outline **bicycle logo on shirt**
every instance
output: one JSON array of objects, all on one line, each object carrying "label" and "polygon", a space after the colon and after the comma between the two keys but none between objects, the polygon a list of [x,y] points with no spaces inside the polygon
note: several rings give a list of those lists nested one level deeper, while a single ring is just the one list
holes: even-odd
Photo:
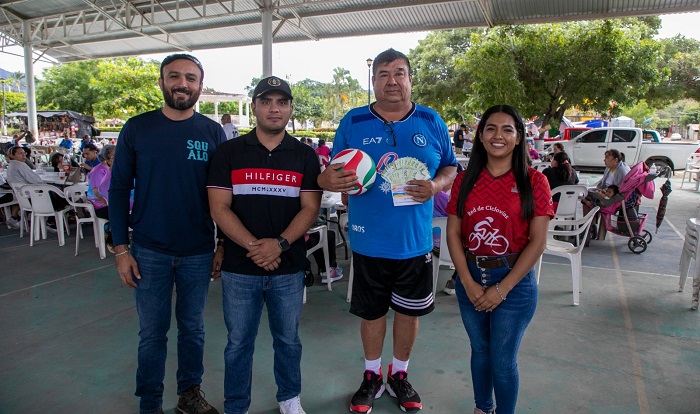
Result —
[{"label": "bicycle logo on shirt", "polygon": [[475,251],[480,247],[483,241],[485,246],[489,246],[495,255],[502,255],[506,253],[509,247],[509,243],[506,237],[498,234],[501,230],[492,228],[491,225],[494,220],[492,217],[486,217],[485,220],[480,221],[474,226],[474,230],[469,237],[469,251]]}]

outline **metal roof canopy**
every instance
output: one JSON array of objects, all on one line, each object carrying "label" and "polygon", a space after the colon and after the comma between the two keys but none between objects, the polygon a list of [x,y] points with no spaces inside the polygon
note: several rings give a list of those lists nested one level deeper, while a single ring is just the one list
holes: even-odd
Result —
[{"label": "metal roof canopy", "polygon": [[[676,13],[700,10],[700,0],[581,0],[575,1],[539,0],[301,0],[0,0],[0,52],[9,46],[30,46],[38,58],[48,58],[63,62],[145,54],[163,53],[261,44],[265,34],[271,35],[275,43],[377,34],[445,29],[461,27],[489,27],[505,24],[527,24]],[[270,32],[264,32],[265,14],[270,16]],[[24,22],[29,23],[25,34]]]},{"label": "metal roof canopy", "polygon": [[22,46],[24,50],[28,102],[34,103],[34,93],[32,59],[65,62],[113,57],[263,44],[263,77],[272,74],[272,41],[278,43],[352,36],[471,27],[490,27],[506,24],[527,24],[651,15],[700,11],[700,0],[585,0],[569,1],[547,0],[226,0],[0,0],[0,53],[11,46]]}]

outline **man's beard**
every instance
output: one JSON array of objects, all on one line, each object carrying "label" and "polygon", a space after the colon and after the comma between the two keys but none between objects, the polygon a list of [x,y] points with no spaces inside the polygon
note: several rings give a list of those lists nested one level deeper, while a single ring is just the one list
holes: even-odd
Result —
[{"label": "man's beard", "polygon": [[190,91],[190,98],[186,100],[175,100],[173,96],[173,92],[188,92],[184,89],[177,89],[170,91],[164,89],[163,92],[164,100],[167,106],[177,110],[187,110],[192,108],[196,103],[200,95],[199,91],[194,92]]}]

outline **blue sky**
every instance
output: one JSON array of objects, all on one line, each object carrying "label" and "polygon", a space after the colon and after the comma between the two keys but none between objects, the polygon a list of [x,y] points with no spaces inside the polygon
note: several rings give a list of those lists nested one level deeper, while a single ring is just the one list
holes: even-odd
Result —
[{"label": "blue sky", "polygon": [[[367,70],[366,59],[375,57],[380,52],[390,47],[406,53],[418,45],[418,41],[426,36],[426,32],[387,35],[367,36],[349,38],[281,44],[273,45],[273,74],[295,82],[308,78],[324,82],[331,82],[334,67],[343,67],[366,88],[367,81]],[[205,69],[205,85],[223,92],[242,93],[253,77],[259,76],[262,71],[261,46],[256,46],[200,51],[193,52],[202,62]],[[687,37],[700,40],[700,12],[661,16],[663,24],[658,37],[671,37],[679,33]],[[24,71],[22,58],[0,53],[0,68],[11,71]],[[49,65],[39,63],[35,65],[35,74],[40,77],[42,68]],[[166,54],[142,56],[160,61]]]}]

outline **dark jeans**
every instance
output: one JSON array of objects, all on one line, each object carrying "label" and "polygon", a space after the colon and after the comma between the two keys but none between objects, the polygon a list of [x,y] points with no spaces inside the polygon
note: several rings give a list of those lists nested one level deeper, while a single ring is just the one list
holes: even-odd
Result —
[{"label": "dark jeans", "polygon": [[[157,413],[162,407],[162,401],[167,351],[167,333],[171,325],[172,301],[175,296],[175,317],[177,321],[177,392],[179,396],[192,386],[201,384],[203,372],[204,325],[203,314],[209,286],[213,252],[189,256],[175,256],[154,251],[134,243],[131,248],[131,252],[137,263],[141,275],[134,292],[140,327],[135,395],[140,397],[140,411],[144,414]],[[177,293],[173,295],[174,287]]]}]

